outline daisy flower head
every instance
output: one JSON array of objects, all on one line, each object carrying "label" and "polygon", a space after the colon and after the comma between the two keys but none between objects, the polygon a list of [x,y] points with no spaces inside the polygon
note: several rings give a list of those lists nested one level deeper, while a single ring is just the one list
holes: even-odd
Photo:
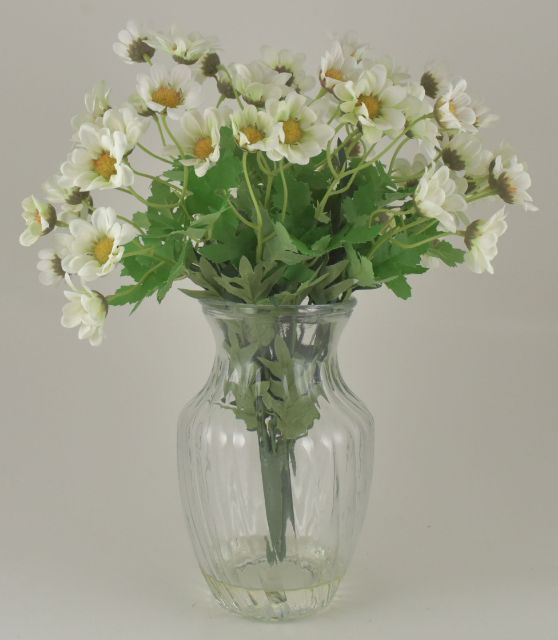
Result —
[{"label": "daisy flower head", "polygon": [[369,45],[362,43],[354,31],[350,31],[340,36],[333,36],[334,41],[338,42],[341,47],[344,56],[352,58],[358,64],[370,58],[372,53]]},{"label": "daisy flower head", "polygon": [[72,241],[72,236],[66,233],[62,233],[53,236],[54,246],[50,248],[41,249],[38,254],[39,260],[37,267],[39,274],[39,281],[43,284],[47,286],[53,285],[64,279],[66,273],[62,266],[62,261],[69,253]]},{"label": "daisy flower head", "polygon": [[511,148],[505,145],[501,148],[499,152],[490,164],[489,171],[489,185],[505,203],[516,205],[521,205],[527,211],[536,211],[539,209],[534,205],[532,196],[528,193],[528,189],[531,187],[532,181],[525,164],[518,161],[517,156]]},{"label": "daisy flower head", "polygon": [[467,228],[465,234],[465,243],[468,250],[465,255],[464,262],[474,273],[481,274],[485,272],[493,274],[494,270],[492,266],[492,261],[497,255],[497,244],[499,237],[503,235],[507,229],[505,209],[504,207],[487,220],[474,220]]},{"label": "daisy flower head", "polygon": [[471,105],[471,97],[466,93],[467,85],[466,81],[462,79],[458,81],[455,86],[450,85],[446,92],[437,99],[434,108],[434,113],[440,127],[444,129],[468,131],[474,132],[477,116]]},{"label": "daisy flower head", "polygon": [[320,78],[320,82],[323,88],[331,91],[339,83],[345,83],[354,79],[358,72],[357,63],[354,57],[350,55],[346,55],[340,42],[334,42],[331,48],[321,57]]},{"label": "daisy flower head", "polygon": [[[185,166],[193,166],[195,173],[198,177],[204,176],[207,172],[220,159],[220,128],[223,123],[222,115],[216,108],[209,108],[204,111],[193,110],[185,113],[180,120],[176,138],[186,158],[180,159]],[[172,151],[171,155],[179,155],[176,148],[167,150]]]},{"label": "daisy flower head", "polygon": [[417,186],[414,197],[415,204],[419,212],[425,217],[438,220],[441,229],[454,234],[457,230],[457,224],[464,219],[463,215],[467,205],[464,195],[466,184],[452,178],[448,167],[443,166],[438,169],[434,165],[425,171]]},{"label": "daisy flower head", "polygon": [[265,64],[278,73],[286,73],[291,74],[285,85],[292,88],[299,93],[303,93],[312,89],[315,83],[315,79],[306,73],[304,65],[305,59],[304,54],[296,53],[286,49],[278,50],[266,46],[262,48],[262,57]]},{"label": "daisy flower head", "polygon": [[266,109],[275,122],[280,123],[279,142],[276,147],[268,150],[267,155],[272,161],[278,161],[285,157],[290,163],[302,165],[307,164],[311,158],[319,154],[324,150],[334,134],[333,128],[325,123],[319,122],[317,114],[307,106],[307,98],[297,93],[292,93],[282,101],[272,100],[268,101]]},{"label": "daisy flower head", "polygon": [[84,100],[85,104],[85,112],[81,114],[77,115],[72,118],[72,127],[74,131],[74,139],[77,139],[77,132],[82,124],[86,123],[97,124],[99,123],[103,115],[110,107],[110,102],[109,98],[111,90],[103,80],[94,86],[90,91],[86,93]]},{"label": "daisy flower head", "polygon": [[423,150],[431,159],[435,156],[438,141],[439,129],[437,124],[432,117],[428,117],[432,112],[432,108],[426,99],[425,89],[420,85],[412,83],[406,86],[407,91],[407,95],[401,104],[401,108],[405,117],[405,129],[408,129],[407,136],[417,141]]},{"label": "daisy flower head", "polygon": [[490,126],[499,120],[499,116],[491,112],[490,109],[480,102],[475,100],[471,105],[471,106],[476,115],[476,119],[474,125],[476,129],[486,128]]},{"label": "daisy flower head", "polygon": [[91,290],[83,284],[80,288],[75,287],[70,277],[66,274],[65,279],[71,290],[63,292],[68,302],[63,306],[61,323],[64,328],[74,328],[79,327],[78,336],[80,340],[87,338],[91,346],[97,346],[101,344],[103,337],[104,325],[108,311],[108,304],[105,298],[99,292]]},{"label": "daisy flower head", "polygon": [[106,128],[112,133],[119,131],[125,135],[130,148],[135,147],[141,137],[149,127],[150,121],[140,117],[136,109],[131,105],[125,105],[118,109],[110,109],[104,113],[102,120],[102,127]]},{"label": "daisy flower head", "polygon": [[358,80],[338,83],[333,90],[340,103],[340,109],[345,114],[344,119],[355,124],[359,122],[362,127],[364,141],[369,145],[378,141],[382,136],[400,133],[404,129],[405,121],[402,104],[407,94],[405,87],[393,84],[387,77],[387,69],[382,65],[376,65],[370,69],[362,72]]},{"label": "daisy flower head", "polygon": [[68,274],[76,274],[84,281],[90,281],[108,275],[120,261],[124,252],[124,245],[131,241],[136,235],[134,227],[127,223],[118,221],[116,212],[111,207],[100,207],[95,210],[89,221],[78,219],[70,222],[69,231],[72,237],[72,242],[68,253],[62,260],[62,267]]},{"label": "daisy flower head", "polygon": [[118,35],[118,41],[113,46],[114,52],[128,64],[141,63],[150,62],[155,53],[155,49],[151,42],[152,38],[150,34],[141,28],[133,21],[129,21],[125,29],[121,30]]},{"label": "daisy flower head", "polygon": [[436,64],[431,64],[426,67],[419,82],[424,89],[427,97],[433,100],[437,99],[448,91],[450,85],[446,69],[442,65]]},{"label": "daisy flower head", "polygon": [[171,118],[178,119],[188,109],[196,107],[199,103],[201,90],[199,83],[195,81],[189,68],[184,66],[178,66],[168,69],[160,65],[153,65],[150,69],[150,74],[139,74],[137,81],[137,92],[148,108],[154,112],[166,114]]},{"label": "daisy flower head", "polygon": [[19,241],[22,246],[30,246],[35,243],[38,239],[53,230],[57,219],[55,209],[50,203],[36,199],[33,194],[22,201],[22,215],[26,227],[19,237]]},{"label": "daisy flower head", "polygon": [[397,157],[393,166],[393,176],[409,185],[418,183],[418,179],[425,173],[426,168],[430,166],[431,162],[424,154],[418,153],[411,160],[401,157]]},{"label": "daisy flower head", "polygon": [[67,186],[62,175],[57,175],[52,178],[43,184],[43,188],[47,201],[56,207],[57,211],[57,219],[67,223],[71,220],[79,217],[83,218],[87,216],[92,204],[91,198],[89,192],[85,191],[81,191],[78,187]]},{"label": "daisy flower head", "polygon": [[263,110],[259,110],[253,105],[247,105],[246,107],[233,113],[230,117],[233,134],[235,139],[241,148],[248,151],[263,151],[268,152],[276,148],[283,130],[282,124],[277,122],[270,114]]},{"label": "daisy flower head", "polygon": [[249,104],[259,107],[263,107],[268,99],[278,99],[292,91],[288,84],[292,79],[293,75],[289,72],[279,72],[271,68],[265,63],[260,61],[256,61],[247,65],[241,64],[234,64],[231,68],[231,74],[234,90]]},{"label": "daisy flower head", "polygon": [[69,187],[76,187],[83,191],[90,191],[96,189],[108,189],[132,186],[134,177],[131,168],[125,163],[125,158],[132,148],[125,134],[120,131],[111,132],[105,128],[98,128],[89,124],[85,124],[80,127],[79,134],[80,146],[74,149],[66,162],[62,164],[61,169],[64,184]]},{"label": "daisy flower head", "polygon": [[192,65],[198,62],[206,55],[217,51],[219,44],[217,39],[212,37],[207,37],[197,32],[192,32],[187,34],[183,34],[173,25],[167,33],[155,34],[154,38],[156,46],[172,57],[174,61],[179,64]]},{"label": "daisy flower head", "polygon": [[487,177],[489,165],[493,157],[491,152],[483,148],[478,136],[465,132],[459,132],[452,137],[445,135],[442,140],[441,149],[441,157],[443,162],[451,170],[457,172],[464,172],[465,176],[473,178]]}]

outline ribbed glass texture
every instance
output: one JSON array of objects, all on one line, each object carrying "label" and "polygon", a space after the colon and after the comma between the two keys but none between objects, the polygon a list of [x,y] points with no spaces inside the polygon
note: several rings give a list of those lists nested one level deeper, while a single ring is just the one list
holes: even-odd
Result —
[{"label": "ribbed glass texture", "polygon": [[337,356],[338,338],[354,307],[352,300],[341,304],[272,307],[203,300],[203,306],[216,338],[216,356],[210,376],[202,391],[182,410],[178,427],[178,461],[180,489],[191,538],[202,573],[218,602],[235,613],[264,620],[277,620],[306,615],[329,604],[349,563],[366,510],[372,473],[373,445],[373,418],[363,404],[348,388],[340,373]]}]

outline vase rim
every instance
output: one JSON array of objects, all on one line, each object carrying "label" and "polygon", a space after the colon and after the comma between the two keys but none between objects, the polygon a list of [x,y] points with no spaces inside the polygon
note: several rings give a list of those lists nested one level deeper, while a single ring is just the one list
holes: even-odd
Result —
[{"label": "vase rim", "polygon": [[308,318],[325,317],[335,315],[349,315],[357,303],[356,297],[352,296],[350,298],[341,302],[337,302],[324,304],[276,304],[266,303],[262,304],[238,302],[227,300],[222,298],[210,297],[199,299],[205,312],[221,314],[229,311],[249,315],[254,315],[260,313],[270,313],[275,312],[281,315],[287,315]]}]

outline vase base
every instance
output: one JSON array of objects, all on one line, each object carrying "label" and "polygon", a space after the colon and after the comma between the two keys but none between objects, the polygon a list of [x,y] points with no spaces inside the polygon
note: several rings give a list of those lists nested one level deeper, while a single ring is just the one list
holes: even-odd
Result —
[{"label": "vase base", "polygon": [[[217,601],[228,610],[243,616],[263,621],[281,621],[306,616],[325,608],[331,601],[337,590],[341,578],[331,578],[331,566],[325,553],[320,549],[306,547],[306,553],[301,554],[300,541],[298,541],[298,554],[294,556],[287,556],[282,562],[270,565],[265,555],[240,562],[231,562],[228,574],[231,578],[224,580],[204,573],[204,577]],[[250,545],[253,548],[253,538]]]}]

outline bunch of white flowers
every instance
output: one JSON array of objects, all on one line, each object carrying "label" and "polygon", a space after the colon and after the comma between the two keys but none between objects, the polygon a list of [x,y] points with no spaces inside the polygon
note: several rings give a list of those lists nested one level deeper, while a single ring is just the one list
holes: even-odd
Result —
[{"label": "bunch of white flowers", "polygon": [[[40,282],[47,284],[68,283],[62,325],[79,328],[79,336],[99,345],[110,305],[139,302],[155,292],[161,300],[176,279],[188,277],[210,294],[244,300],[226,280],[235,274],[242,280],[241,257],[269,271],[281,268],[281,276],[261,300],[332,301],[357,289],[385,285],[402,297],[407,297],[406,276],[441,261],[453,265],[463,261],[474,273],[491,272],[499,238],[507,228],[504,208],[487,220],[469,219],[469,206],[482,199],[497,199],[535,211],[529,191],[532,182],[525,166],[507,145],[494,152],[484,148],[478,132],[497,118],[469,96],[465,79],[452,80],[441,67],[428,66],[417,82],[386,58],[377,56],[350,34],[334,41],[314,73],[305,71],[303,54],[264,47],[261,59],[247,64],[222,64],[217,41],[197,33],[183,33],[173,27],[166,33],[156,33],[129,22],[113,49],[128,64],[148,65],[137,77],[136,91],[126,103],[112,107],[112,95],[105,83],[99,83],[85,97],[85,111],[72,119],[74,146],[56,176],[44,184],[44,200],[31,196],[22,201],[25,226],[19,242],[26,247],[53,233],[54,243],[39,253]],[[122,191],[148,208],[131,219],[108,206],[96,206],[93,198],[108,190]],[[106,277],[121,261],[134,282],[109,296],[90,289],[85,284]],[[322,279],[326,266],[343,261],[333,299],[309,285]],[[213,78],[217,104],[201,109],[201,84]],[[164,169],[154,176],[139,167],[142,159],[161,162]],[[150,123],[154,124],[161,146],[154,150],[144,139]],[[151,193],[145,196],[136,190],[139,177],[151,181]],[[167,64],[152,63],[161,54],[168,56]],[[462,243],[463,251],[447,242],[452,238]]]}]

